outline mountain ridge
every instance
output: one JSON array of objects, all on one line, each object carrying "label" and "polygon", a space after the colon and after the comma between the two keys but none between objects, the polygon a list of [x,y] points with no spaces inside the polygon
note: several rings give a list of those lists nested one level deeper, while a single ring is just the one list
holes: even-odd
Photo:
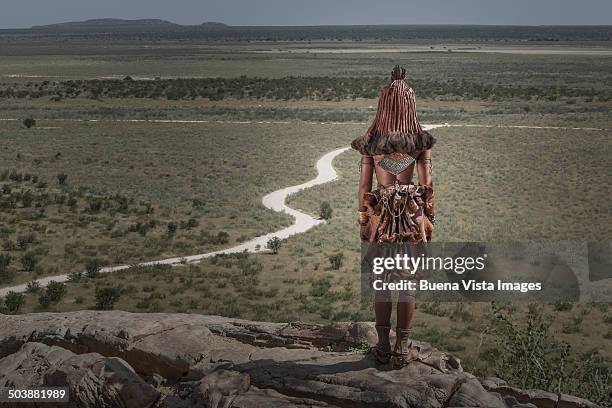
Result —
[{"label": "mountain ridge", "polygon": [[116,29],[172,29],[191,28],[198,27],[214,29],[225,28],[230,26],[220,22],[206,21],[198,25],[181,25],[167,20],[159,19],[131,19],[109,18],[100,18],[77,21],[73,21],[41,25],[30,26],[30,30],[61,30],[65,29],[72,30],[90,30],[111,28]]}]

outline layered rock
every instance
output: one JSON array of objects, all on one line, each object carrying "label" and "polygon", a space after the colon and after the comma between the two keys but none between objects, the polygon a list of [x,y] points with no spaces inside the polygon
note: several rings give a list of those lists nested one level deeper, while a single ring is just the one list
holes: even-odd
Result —
[{"label": "layered rock", "polygon": [[544,407],[553,406],[595,408],[594,404],[578,398],[535,391],[514,389],[498,379],[479,379],[463,370],[459,360],[422,342],[414,341],[420,358],[399,371],[377,366],[371,357],[355,349],[371,345],[376,339],[373,323],[340,323],[329,325],[263,323],[221,317],[185,314],[139,314],[116,311],[108,312],[80,311],[60,314],[46,313],[0,317],[0,387],[65,386],[70,387],[72,406],[87,407],[96,406],[94,401],[110,407],[422,407]]}]

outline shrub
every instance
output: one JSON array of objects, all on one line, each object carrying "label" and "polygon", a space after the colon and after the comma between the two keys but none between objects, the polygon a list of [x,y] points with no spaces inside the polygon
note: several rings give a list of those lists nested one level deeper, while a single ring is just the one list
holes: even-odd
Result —
[{"label": "shrub", "polygon": [[98,277],[101,269],[102,269],[104,265],[103,261],[97,258],[94,258],[87,261],[86,266],[86,276],[89,278],[93,278],[91,279]]},{"label": "shrub", "polygon": [[28,233],[30,234],[22,234],[17,237],[17,241],[16,241],[18,249],[26,249],[28,245],[34,243],[36,240],[36,236],[32,233]]},{"label": "shrub", "polygon": [[192,229],[198,226],[198,221],[194,218],[190,218],[188,221],[184,222],[182,220],[181,224],[181,228],[186,229]]},{"label": "shrub", "polygon": [[63,283],[55,281],[50,281],[46,288],[45,292],[48,296],[51,302],[56,302],[60,300],[66,293],[66,285]]},{"label": "shrub", "polygon": [[23,124],[27,129],[31,128],[36,125],[36,120],[31,117],[29,117],[23,120]]},{"label": "shrub", "polygon": [[48,308],[51,304],[59,301],[65,295],[67,290],[65,284],[60,282],[55,281],[51,280],[48,284],[44,291],[40,295],[38,300],[41,307]]},{"label": "shrub", "polygon": [[28,252],[22,256],[21,261],[22,266],[25,271],[29,272],[34,271],[34,270],[37,265],[39,261],[38,257],[32,252]]},{"label": "shrub", "polygon": [[75,271],[68,274],[68,281],[73,283],[80,282],[83,278],[84,275],[83,272],[79,271]]},{"label": "shrub", "polygon": [[27,282],[26,288],[26,292],[30,293],[34,293],[38,292],[41,288],[40,284],[38,281],[34,280]]},{"label": "shrub", "polygon": [[275,236],[271,238],[267,241],[266,248],[270,250],[275,254],[277,254],[280,249],[282,245],[281,239]]},{"label": "shrub", "polygon": [[24,208],[30,208],[33,202],[33,196],[31,192],[29,191],[27,191],[21,195],[21,198],[22,204]]},{"label": "shrub", "polygon": [[541,310],[530,305],[526,318],[519,324],[511,320],[501,308],[494,305],[495,320],[493,324],[493,332],[502,351],[501,355],[494,370],[512,385],[525,389],[541,389],[556,393],[564,393],[581,396],[603,406],[609,406],[612,401],[607,389],[612,373],[609,360],[594,352],[586,353],[573,360],[570,357],[570,345],[555,338],[549,331],[550,325],[553,320],[542,314]]},{"label": "shrub", "polygon": [[330,288],[331,288],[331,281],[327,278],[322,278],[314,281],[313,281],[311,289],[310,294],[315,297],[321,297],[328,293]]},{"label": "shrub", "polygon": [[22,293],[18,293],[13,291],[9,291],[5,297],[4,301],[6,309],[10,314],[14,314],[18,313],[19,309],[25,304],[25,297]]},{"label": "shrub", "polygon": [[178,226],[176,223],[172,222],[169,222],[167,226],[168,235],[171,236],[175,234],[178,228]]},{"label": "shrub", "polygon": [[67,180],[68,175],[66,173],[62,172],[62,173],[57,174],[57,178],[59,186],[60,185],[65,185]]},{"label": "shrub", "polygon": [[40,306],[44,309],[48,308],[51,303],[51,301],[47,293],[46,292],[42,292],[39,297],[38,300]]},{"label": "shrub", "polygon": [[573,304],[569,302],[558,302],[554,304],[554,309],[557,311],[567,311],[572,310],[573,306]]},{"label": "shrub", "polygon": [[6,271],[10,265],[12,259],[10,255],[8,254],[0,254],[0,272]]},{"label": "shrub", "polygon": [[333,270],[339,270],[342,265],[343,257],[343,253],[340,252],[329,256],[328,259],[330,263],[332,271]]},{"label": "shrub", "polygon": [[319,213],[320,217],[327,220],[331,218],[333,213],[333,210],[329,202],[325,201],[320,204]]},{"label": "shrub", "polygon": [[229,241],[229,235],[228,233],[224,231],[220,231],[215,236],[210,239],[210,243],[218,245],[223,244],[227,244]]},{"label": "shrub", "polygon": [[121,292],[120,287],[105,287],[103,288],[96,288],[95,294],[96,302],[96,309],[103,310],[112,310],[116,301],[120,298]]}]

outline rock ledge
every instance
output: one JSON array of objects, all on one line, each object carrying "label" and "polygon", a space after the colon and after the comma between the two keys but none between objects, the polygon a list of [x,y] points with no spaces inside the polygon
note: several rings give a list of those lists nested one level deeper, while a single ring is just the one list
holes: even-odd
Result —
[{"label": "rock ledge", "polygon": [[459,360],[422,342],[415,341],[421,359],[400,370],[392,370],[376,365],[371,357],[356,349],[372,344],[376,337],[372,323],[339,323],[328,325],[264,323],[222,317],[187,314],[145,314],[122,312],[79,311],[68,313],[43,313],[12,316],[0,315],[0,387],[69,386],[72,407],[234,407],[238,408],[263,407],[421,407],[426,408],[473,407],[508,408],[531,407],[598,408],[595,404],[583,399],[536,390],[518,390],[495,378],[479,379],[463,370]]}]

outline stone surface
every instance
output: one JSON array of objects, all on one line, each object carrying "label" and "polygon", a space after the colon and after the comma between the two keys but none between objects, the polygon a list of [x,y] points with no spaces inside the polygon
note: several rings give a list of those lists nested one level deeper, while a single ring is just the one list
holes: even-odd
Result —
[{"label": "stone surface", "polygon": [[371,356],[353,350],[376,342],[373,323],[338,323],[326,326],[298,322],[289,324],[256,322],[213,316],[181,314],[138,314],[116,311],[80,311],[60,314],[46,313],[0,317],[0,378],[4,383],[16,386],[24,384],[65,384],[78,396],[82,406],[92,406],[95,398],[103,398],[104,406],[151,406],[174,408],[207,407],[413,407],[432,408],[453,407],[526,408],[555,406],[567,408],[595,408],[594,404],[578,398],[532,390],[517,390],[498,378],[478,379],[463,370],[457,358],[416,340],[419,359],[398,371],[376,365]]},{"label": "stone surface", "polygon": [[27,342],[14,353],[0,359],[0,386],[5,387],[28,388],[40,386],[49,387],[70,387],[70,406],[79,407],[107,406],[111,407],[144,408],[153,406],[159,397],[159,392],[152,386],[148,384],[123,360],[117,357],[105,357],[97,353],[76,354],[66,349],[35,342]]},{"label": "stone surface", "polygon": [[497,393],[503,396],[509,396],[515,398],[519,403],[532,404],[539,408],[598,408],[599,406],[585,399],[580,398],[563,394],[557,394],[540,390],[525,390],[508,386],[506,383],[497,385],[485,384],[484,385],[488,391]]}]

